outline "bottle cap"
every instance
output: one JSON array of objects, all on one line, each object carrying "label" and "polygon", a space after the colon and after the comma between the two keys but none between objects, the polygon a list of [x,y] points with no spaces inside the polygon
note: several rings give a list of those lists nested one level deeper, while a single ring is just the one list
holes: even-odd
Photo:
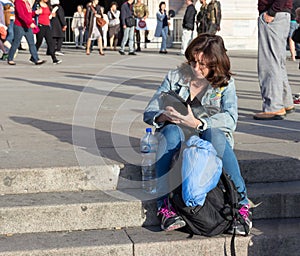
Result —
[{"label": "bottle cap", "polygon": [[152,133],[152,128],[146,128],[146,133]]}]

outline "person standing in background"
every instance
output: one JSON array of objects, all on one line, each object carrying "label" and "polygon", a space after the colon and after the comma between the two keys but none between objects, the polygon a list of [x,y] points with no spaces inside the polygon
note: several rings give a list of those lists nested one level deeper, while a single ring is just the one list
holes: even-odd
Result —
[{"label": "person standing in background", "polygon": [[194,30],[196,10],[193,4],[193,0],[185,0],[185,2],[187,6],[183,19],[182,28],[183,26],[182,39],[180,55],[184,55],[186,49],[193,38],[193,30]]},{"label": "person standing in background", "polygon": [[72,31],[74,32],[75,38],[76,49],[81,48],[79,49],[84,49],[83,44],[84,25],[84,18],[83,7],[82,5],[78,5],[77,8],[77,12],[74,13],[71,26]]},{"label": "person standing in background", "polygon": [[206,0],[200,0],[201,5],[202,4],[198,13],[196,17],[197,31],[198,35],[202,33],[206,33],[208,30],[207,10],[207,6]]},{"label": "person standing in background", "polygon": [[107,40],[108,32],[108,28],[109,20],[107,14],[104,13],[104,7],[101,6],[101,13],[103,18],[106,22],[104,26],[102,28],[103,45],[103,50],[106,50],[107,46]]},{"label": "person standing in background", "polygon": [[216,34],[216,32],[220,31],[221,15],[221,5],[219,1],[215,0],[211,0],[207,7],[207,12],[208,28],[207,32],[211,34]]},{"label": "person standing in background", "polygon": [[[51,0],[52,9],[52,13],[51,26],[52,36],[54,40],[55,54],[60,56],[65,54],[61,51],[62,43],[63,45],[63,40],[65,37],[65,32],[67,28],[67,23],[66,23],[64,11],[61,5],[59,0]],[[49,51],[46,52],[49,53]]]},{"label": "person standing in background", "polygon": [[110,9],[107,14],[109,21],[108,28],[109,26],[109,32],[110,50],[112,50],[116,51],[117,47],[119,34],[120,30],[120,11],[118,10],[117,9],[118,6],[116,2],[112,2],[110,8]]},{"label": "person standing in background", "polygon": [[[291,36],[292,38],[293,33],[298,27],[299,26],[296,20],[296,14],[295,12],[298,7],[300,7],[300,0],[293,0],[293,7],[291,11],[291,17],[289,34],[288,41],[289,49],[291,54],[291,58],[289,58],[293,61],[296,61],[296,56],[298,56],[299,53],[300,55],[300,49],[299,44],[295,43],[292,39]],[[298,54],[297,53],[298,51]]]},{"label": "person standing in background", "polygon": [[162,40],[160,49],[159,53],[163,54],[167,54],[167,49],[166,51],[167,44],[168,26],[168,18],[166,10],[166,3],[164,2],[160,2],[159,6],[159,10],[156,15],[157,19],[157,23],[155,32],[154,36],[157,37],[162,37]]},{"label": "person standing in background", "polygon": [[129,40],[128,47],[129,45],[129,51],[128,55],[136,55],[135,51],[134,50],[134,36],[135,24],[133,24],[134,17],[133,8],[133,4],[134,0],[128,0],[122,4],[121,9],[121,21],[123,28],[123,36],[120,49],[119,52],[121,55],[125,55],[125,46],[128,40]]},{"label": "person standing in background", "polygon": [[[148,6],[143,3],[142,4],[142,0],[137,0],[137,1],[134,5],[133,10],[134,8],[134,15],[137,19],[137,23],[141,20],[145,21],[149,15]],[[137,48],[136,51],[139,52],[141,51],[140,45],[141,41],[140,29],[137,27],[135,31],[136,35]],[[150,41],[148,38],[149,31],[147,30],[145,30],[145,43],[151,42]]]},{"label": "person standing in background", "polygon": [[293,5],[292,0],[258,0],[258,7],[259,14],[258,23],[258,75],[262,99],[263,99],[262,108],[262,112],[257,113],[252,117],[257,120],[282,120],[286,115],[295,111],[292,94],[287,75],[286,64],[286,46],[290,25],[290,13]]}]

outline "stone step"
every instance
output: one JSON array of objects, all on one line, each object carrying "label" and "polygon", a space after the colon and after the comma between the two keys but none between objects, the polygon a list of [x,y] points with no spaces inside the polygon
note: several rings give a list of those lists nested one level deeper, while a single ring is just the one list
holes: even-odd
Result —
[{"label": "stone step", "polygon": [[[0,214],[1,218],[0,227],[0,234],[28,233],[37,232],[63,231],[76,230],[99,229],[125,227],[148,226],[160,224],[156,215],[156,207],[155,198],[144,193],[139,189],[127,189],[122,191],[115,190],[107,191],[94,191],[72,192],[21,194],[17,195],[5,195],[0,197]],[[291,182],[259,184],[253,184],[248,188],[249,196],[254,202],[262,202],[262,204],[254,210],[253,219],[282,218],[300,218],[299,204],[300,190],[300,181]]]},{"label": "stone step", "polygon": [[[230,250],[231,235],[222,235],[210,238],[201,236],[193,236],[193,238],[188,238],[188,234],[179,231],[163,232],[156,226],[152,226],[147,228],[129,228],[118,230],[98,230],[84,231],[20,234],[9,236],[2,236],[0,240],[0,256],[65,256],[69,255],[76,256],[82,255],[89,256],[134,256],[167,255],[182,256],[191,255],[218,256],[231,255]],[[246,237],[238,236],[235,237],[235,249],[236,255],[243,256],[268,256],[272,255],[289,256],[295,256],[299,255],[300,245],[300,219],[278,219],[276,220],[265,220],[255,221],[252,234]]]},{"label": "stone step", "polygon": [[[141,188],[141,178],[140,167],[135,165],[108,164],[102,166],[80,167],[65,167],[43,168],[0,169],[0,194],[15,194],[28,193],[51,192],[71,191],[94,190],[108,190],[130,188]],[[259,159],[245,160],[240,160],[240,166],[246,183],[289,181],[300,180],[300,160],[296,159],[289,158],[285,159],[269,159],[263,160]]]},{"label": "stone step", "polygon": [[[241,171],[246,183],[259,183],[280,182],[300,180],[300,160],[291,158],[281,158],[279,159],[259,159],[243,160],[239,160]],[[118,184],[118,189],[131,188],[141,188],[141,176],[140,167],[135,165],[128,165],[123,169],[121,169]]]},{"label": "stone step", "polygon": [[0,194],[9,194],[30,193],[47,192],[70,191],[93,190],[109,190],[116,189],[119,177],[120,168],[124,167],[116,164],[108,164],[108,165],[84,167],[66,167],[44,168],[31,168],[9,169],[0,169],[0,180],[2,181],[0,184]]}]

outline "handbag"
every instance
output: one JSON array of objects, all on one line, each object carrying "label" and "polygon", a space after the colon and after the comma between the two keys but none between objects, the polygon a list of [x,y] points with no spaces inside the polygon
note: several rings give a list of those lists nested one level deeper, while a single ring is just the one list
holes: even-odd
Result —
[{"label": "handbag", "polygon": [[127,27],[131,27],[136,26],[136,19],[132,16],[128,16],[130,17],[125,18],[125,23]]},{"label": "handbag", "polygon": [[293,32],[292,36],[292,40],[296,43],[300,43],[300,27],[299,27]]},{"label": "handbag", "polygon": [[99,19],[97,16],[96,21],[97,25],[101,27],[103,27],[106,23],[105,19],[100,17]]},{"label": "handbag", "polygon": [[[103,14],[101,10],[101,15],[102,17],[96,17],[96,22],[97,26],[102,27],[106,24],[106,22],[104,18],[103,18]],[[92,5],[90,6],[96,16],[97,12],[93,6]]]}]

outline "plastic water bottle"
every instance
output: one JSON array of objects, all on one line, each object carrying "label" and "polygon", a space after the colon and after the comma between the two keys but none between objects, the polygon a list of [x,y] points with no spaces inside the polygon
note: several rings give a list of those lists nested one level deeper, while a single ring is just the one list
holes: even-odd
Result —
[{"label": "plastic water bottle", "polygon": [[142,186],[143,190],[147,193],[153,194],[156,193],[156,184],[155,180],[156,176],[155,169],[156,154],[158,143],[157,139],[152,133],[152,129],[150,128],[146,128],[146,133],[142,138],[140,142],[140,150],[143,158],[141,166],[142,172]]}]

